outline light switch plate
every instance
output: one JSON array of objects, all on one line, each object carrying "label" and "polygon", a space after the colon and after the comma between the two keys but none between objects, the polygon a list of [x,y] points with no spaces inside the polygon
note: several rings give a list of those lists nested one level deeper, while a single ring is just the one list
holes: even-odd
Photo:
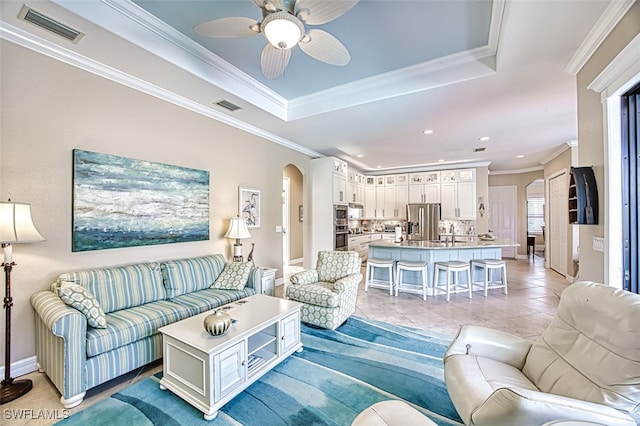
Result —
[{"label": "light switch plate", "polygon": [[282,226],[277,225],[275,231],[278,232],[282,232]]},{"label": "light switch plate", "polygon": [[594,236],[593,239],[593,250],[601,252],[604,252],[604,238],[602,237],[598,237]]}]

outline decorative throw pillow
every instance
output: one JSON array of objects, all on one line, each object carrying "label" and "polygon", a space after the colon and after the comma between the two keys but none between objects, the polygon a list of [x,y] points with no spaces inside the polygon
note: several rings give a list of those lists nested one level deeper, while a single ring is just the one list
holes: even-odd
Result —
[{"label": "decorative throw pillow", "polygon": [[64,303],[76,309],[85,315],[87,319],[88,325],[94,328],[106,328],[107,323],[105,315],[98,302],[89,290],[79,285],[70,283],[63,283],[58,289],[58,294]]},{"label": "decorative throw pillow", "polygon": [[245,287],[248,280],[251,269],[253,266],[251,262],[234,262],[232,263],[226,263],[223,270],[211,287],[217,289],[241,290]]}]

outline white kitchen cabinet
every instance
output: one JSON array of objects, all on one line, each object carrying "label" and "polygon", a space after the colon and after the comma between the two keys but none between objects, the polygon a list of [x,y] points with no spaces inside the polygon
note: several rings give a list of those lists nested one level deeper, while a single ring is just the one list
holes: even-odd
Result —
[{"label": "white kitchen cabinet", "polygon": [[333,203],[348,203],[347,196],[347,191],[346,178],[343,174],[337,173],[333,173]]},{"label": "white kitchen cabinet", "polygon": [[364,217],[370,219],[375,218],[376,208],[376,186],[365,186],[365,205],[364,203],[365,210]]},{"label": "white kitchen cabinet", "polygon": [[384,218],[385,216],[384,212],[385,204],[385,187],[383,186],[376,186],[376,201],[375,218]]},{"label": "white kitchen cabinet", "polygon": [[441,203],[441,185],[438,183],[432,183],[430,184],[413,184],[409,185],[409,193],[408,198],[410,203]]},{"label": "white kitchen cabinet", "polygon": [[348,244],[348,251],[354,251],[358,253],[362,261],[366,261],[368,256],[368,249],[371,238],[371,234],[359,234],[355,235],[349,235]]},{"label": "white kitchen cabinet", "polygon": [[442,220],[476,220],[476,186],[475,182],[448,182],[441,184],[441,192],[440,196],[441,208],[441,216]]},{"label": "white kitchen cabinet", "polygon": [[451,182],[475,182],[475,169],[460,169],[458,170],[442,171],[440,176],[440,180],[442,183]]},{"label": "white kitchen cabinet", "polygon": [[396,217],[402,220],[406,220],[406,205],[408,202],[408,185],[405,184],[401,185],[400,184],[396,186],[396,212],[395,217]]},{"label": "white kitchen cabinet", "polygon": [[431,171],[425,172],[412,173],[408,175],[408,180],[410,185],[415,184],[428,184],[426,183],[432,184],[440,182],[440,171]]}]

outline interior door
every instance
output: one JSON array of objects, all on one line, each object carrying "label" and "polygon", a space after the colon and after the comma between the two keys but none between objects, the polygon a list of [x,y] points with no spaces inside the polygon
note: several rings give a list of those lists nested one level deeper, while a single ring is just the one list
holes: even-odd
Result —
[{"label": "interior door", "polygon": [[547,231],[544,236],[549,242],[549,267],[559,273],[566,276],[567,272],[567,259],[568,253],[567,248],[568,218],[568,195],[567,176],[565,171],[549,179],[549,214]]},{"label": "interior door", "polygon": [[[497,237],[495,238],[517,241],[517,186],[493,186],[489,188],[488,196],[489,214],[489,229]],[[502,257],[512,258],[516,257],[516,247],[507,247],[502,249]]]}]

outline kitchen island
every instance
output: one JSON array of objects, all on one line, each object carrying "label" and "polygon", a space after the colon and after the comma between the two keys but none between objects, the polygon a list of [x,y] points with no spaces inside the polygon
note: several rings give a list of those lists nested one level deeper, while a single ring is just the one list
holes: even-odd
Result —
[{"label": "kitchen island", "polygon": [[[369,244],[368,253],[368,258],[399,260],[413,262],[427,262],[427,274],[428,282],[427,295],[433,295],[433,266],[435,262],[446,261],[460,261],[469,262],[474,259],[502,259],[502,248],[519,246],[519,244],[512,241],[498,239],[491,241],[478,240],[470,242],[458,242],[454,244],[435,241],[405,241],[397,244],[392,241],[378,240],[373,241]],[[420,283],[419,272],[407,272],[404,280],[417,285]],[[385,280],[389,278],[386,270],[376,270],[373,278]],[[481,280],[481,276],[477,275],[471,279],[475,281]]]}]

